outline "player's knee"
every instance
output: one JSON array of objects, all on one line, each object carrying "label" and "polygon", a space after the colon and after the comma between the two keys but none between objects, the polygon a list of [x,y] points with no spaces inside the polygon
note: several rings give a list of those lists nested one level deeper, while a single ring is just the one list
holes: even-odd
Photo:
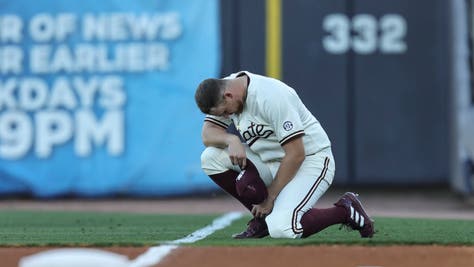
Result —
[{"label": "player's knee", "polygon": [[298,238],[302,235],[294,232],[290,224],[289,223],[285,223],[285,221],[289,221],[289,220],[286,215],[284,218],[282,215],[273,212],[267,216],[265,220],[266,220],[269,232],[269,235],[273,238],[289,238],[293,239]]},{"label": "player's knee", "polygon": [[225,155],[223,158],[222,153],[224,153],[224,150],[219,148],[213,147],[208,147],[202,152],[201,157],[201,166],[203,170],[207,175],[211,175],[225,171],[226,169],[224,166],[223,159],[225,159]]},{"label": "player's knee", "polygon": [[204,151],[202,152],[201,157],[201,164],[204,165],[209,162],[216,159],[219,155],[221,153],[222,149],[214,147],[206,147]]}]

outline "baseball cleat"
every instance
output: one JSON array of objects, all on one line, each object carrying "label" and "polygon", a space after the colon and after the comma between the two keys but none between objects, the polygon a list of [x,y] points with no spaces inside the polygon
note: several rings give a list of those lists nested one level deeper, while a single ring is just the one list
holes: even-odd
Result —
[{"label": "baseball cleat", "polygon": [[269,235],[268,228],[264,219],[262,218],[252,218],[247,224],[248,226],[246,230],[240,233],[236,234],[235,233],[232,237],[236,239],[257,238],[261,238],[265,237]]},{"label": "baseball cleat", "polygon": [[368,215],[364,209],[360,201],[355,193],[347,192],[333,205],[345,208],[347,212],[347,217],[345,225],[354,230],[358,230],[362,238],[371,238],[374,234],[374,222]]}]

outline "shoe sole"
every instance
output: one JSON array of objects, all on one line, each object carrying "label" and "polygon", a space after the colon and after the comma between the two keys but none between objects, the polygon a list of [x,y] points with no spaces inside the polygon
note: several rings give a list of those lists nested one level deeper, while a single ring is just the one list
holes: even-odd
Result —
[{"label": "shoe sole", "polygon": [[263,238],[269,235],[268,231],[265,231],[267,232],[258,235],[250,236],[240,236],[240,234],[236,234],[232,235],[232,238],[237,239],[258,239]]}]

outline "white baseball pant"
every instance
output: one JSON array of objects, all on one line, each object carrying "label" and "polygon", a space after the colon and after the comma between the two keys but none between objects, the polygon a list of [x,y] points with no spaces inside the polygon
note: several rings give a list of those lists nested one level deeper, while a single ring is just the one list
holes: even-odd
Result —
[{"label": "white baseball pant", "polygon": [[[300,223],[301,218],[305,212],[312,208],[329,187],[332,183],[335,171],[335,164],[331,149],[329,146],[315,154],[306,157],[296,175],[283,189],[275,200],[273,210],[265,219],[268,226],[270,236],[274,238],[300,238],[303,232],[303,229]],[[224,172],[230,169],[240,173],[240,166],[233,165],[230,160],[227,150],[213,147],[207,147],[201,155],[201,164],[204,171],[207,175],[211,175]],[[247,158],[253,162],[257,169],[262,179],[267,186],[271,183],[277,172],[280,165],[280,161],[262,162],[259,156],[246,147]]]}]

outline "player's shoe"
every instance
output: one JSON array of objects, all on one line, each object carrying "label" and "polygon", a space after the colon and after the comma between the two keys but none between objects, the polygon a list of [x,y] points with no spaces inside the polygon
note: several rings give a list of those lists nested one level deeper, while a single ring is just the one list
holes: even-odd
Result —
[{"label": "player's shoe", "polygon": [[247,224],[247,229],[241,233],[235,234],[232,237],[236,239],[257,238],[261,238],[265,237],[269,235],[267,224],[263,218],[252,218]]},{"label": "player's shoe", "polygon": [[362,238],[371,238],[374,234],[374,221],[368,216],[356,194],[351,192],[347,192],[333,205],[345,208],[347,212],[347,217],[345,225],[349,227],[353,230],[358,230]]}]

